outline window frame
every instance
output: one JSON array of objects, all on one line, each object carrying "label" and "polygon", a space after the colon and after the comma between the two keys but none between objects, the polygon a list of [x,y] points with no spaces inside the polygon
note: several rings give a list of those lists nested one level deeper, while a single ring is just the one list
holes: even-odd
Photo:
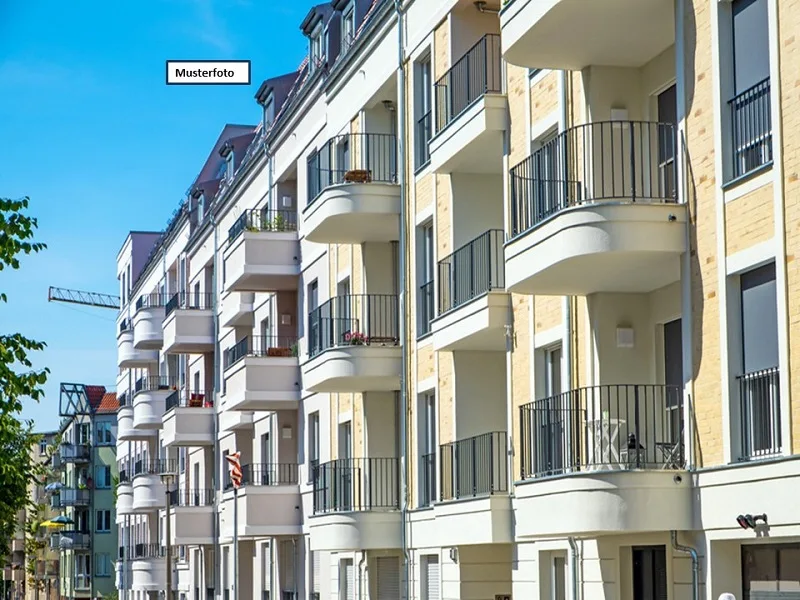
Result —
[{"label": "window frame", "polygon": [[95,533],[111,533],[111,511],[108,509],[96,509]]}]

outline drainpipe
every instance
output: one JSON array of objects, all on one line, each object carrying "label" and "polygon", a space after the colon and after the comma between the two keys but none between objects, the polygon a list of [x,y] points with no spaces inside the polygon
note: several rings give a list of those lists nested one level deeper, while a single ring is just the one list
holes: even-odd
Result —
[{"label": "drainpipe", "polygon": [[275,589],[275,549],[276,539],[274,536],[270,541],[269,551],[270,553],[270,598],[276,598]]},{"label": "drainpipe", "polygon": [[[215,511],[212,517],[213,537],[216,543],[212,552],[212,569],[213,589],[217,590],[218,586],[220,565],[218,563],[216,550],[220,536],[221,488],[219,484],[219,471],[221,467],[219,461],[220,454],[219,439],[219,396],[221,389],[220,380],[219,305],[218,282],[219,261],[218,254],[219,239],[218,228],[215,215],[212,210],[211,217],[211,224],[213,228],[214,252],[214,268],[212,272],[212,293],[214,340],[214,378],[213,385],[214,389],[213,400],[215,409],[213,422],[214,430],[214,455],[212,459],[213,466],[212,473],[212,487],[215,491],[214,496]],[[204,576],[203,581],[206,597],[208,587]],[[205,565],[202,573],[205,575]],[[205,564],[205,551],[203,555]]]},{"label": "drainpipe", "polygon": [[407,444],[407,422],[408,402],[407,379],[409,370],[408,353],[408,342],[406,334],[406,281],[407,221],[405,145],[406,125],[406,81],[404,67],[404,40],[403,33],[404,19],[402,0],[395,0],[395,9],[397,17],[398,41],[398,60],[397,71],[398,93],[398,152],[398,181],[400,186],[401,208],[399,251],[399,267],[402,284],[400,288],[399,305],[400,318],[399,323],[403,367],[400,385],[401,406],[400,443],[401,537],[403,556],[403,576],[401,586],[401,598],[409,598],[410,567],[407,526],[408,496],[406,464]]},{"label": "drainpipe", "polygon": [[[563,303],[563,309],[565,324],[564,353],[566,371],[565,375],[565,379],[567,383],[567,391],[571,391],[573,387],[572,335],[573,329],[573,296],[564,296]],[[568,103],[570,99],[570,95],[569,74],[562,70],[560,73],[560,78],[559,85],[561,94],[560,111],[560,124],[563,132],[567,130],[568,126]],[[565,154],[563,164],[568,167]],[[566,197],[567,189],[565,186],[564,192]]]},{"label": "drainpipe", "polygon": [[578,562],[579,558],[577,544],[574,537],[570,536],[568,539],[571,551],[571,564],[572,586],[572,593],[571,595],[573,600],[578,600],[580,596],[579,591],[580,578],[579,575],[579,567]]},{"label": "drainpipe", "polygon": [[361,554],[362,556],[358,566],[358,600],[365,600],[364,589],[364,564],[366,560],[366,551],[362,550]]},{"label": "drainpipe", "polygon": [[699,559],[697,550],[692,547],[679,544],[677,538],[677,531],[673,530],[671,532],[671,540],[673,549],[680,552],[690,555],[692,562],[692,600],[700,600],[699,573]]}]

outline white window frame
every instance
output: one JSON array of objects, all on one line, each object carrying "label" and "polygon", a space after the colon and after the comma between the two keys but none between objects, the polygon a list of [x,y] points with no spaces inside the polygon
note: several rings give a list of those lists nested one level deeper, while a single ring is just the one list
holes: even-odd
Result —
[{"label": "white window frame", "polygon": [[314,72],[320,65],[324,57],[323,42],[323,27],[321,22],[315,28],[310,36],[309,47],[309,68],[310,72]]},{"label": "white window frame", "polygon": [[343,55],[354,44],[356,35],[355,2],[353,0],[342,10],[342,29],[341,50]]}]

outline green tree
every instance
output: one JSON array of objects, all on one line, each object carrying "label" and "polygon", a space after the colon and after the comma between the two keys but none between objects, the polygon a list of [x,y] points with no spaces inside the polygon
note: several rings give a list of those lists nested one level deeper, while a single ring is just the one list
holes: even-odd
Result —
[{"label": "green tree", "polygon": [[[9,540],[13,537],[17,524],[17,513],[29,505],[28,486],[41,472],[42,467],[31,458],[31,445],[36,442],[31,422],[23,422],[20,418],[24,400],[31,399],[38,402],[43,396],[43,386],[49,373],[47,369],[35,371],[28,354],[45,348],[45,343],[30,339],[19,333],[7,333],[0,331],[0,483],[0,555],[7,555]],[[38,224],[36,219],[28,215],[29,197],[16,200],[0,198],[0,270],[20,268],[20,256],[42,251],[47,246],[33,240]],[[0,305],[7,302],[7,294],[0,289]],[[4,318],[0,322],[9,323],[12,319]]]}]

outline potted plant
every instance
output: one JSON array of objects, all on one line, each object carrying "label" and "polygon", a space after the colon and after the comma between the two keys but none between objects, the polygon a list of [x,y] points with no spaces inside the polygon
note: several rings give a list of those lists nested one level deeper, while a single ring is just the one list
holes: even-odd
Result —
[{"label": "potted plant", "polygon": [[273,230],[278,231],[284,231],[286,226],[286,221],[284,216],[282,213],[278,213],[274,219],[272,224]]},{"label": "potted plant", "polygon": [[360,332],[347,332],[344,338],[346,343],[348,343],[351,345],[368,345],[369,341],[368,337],[364,334]]}]

